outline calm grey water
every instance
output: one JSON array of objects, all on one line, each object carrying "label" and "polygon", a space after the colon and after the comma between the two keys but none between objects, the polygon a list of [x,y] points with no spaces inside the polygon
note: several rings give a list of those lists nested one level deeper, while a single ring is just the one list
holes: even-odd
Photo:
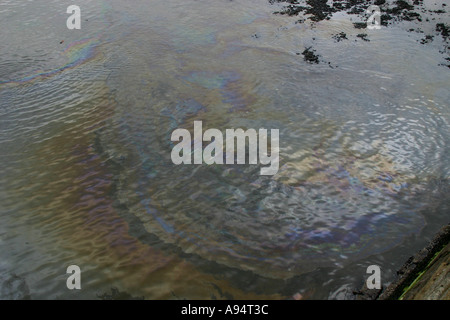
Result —
[{"label": "calm grey water", "polygon": [[[353,28],[351,17],[343,14],[317,24],[295,24],[296,19],[272,14],[280,7],[265,0],[210,1],[204,0],[75,1],[82,11],[82,30],[66,29],[66,9],[73,1],[0,1],[0,298],[95,299],[115,288],[132,296],[150,299],[285,299],[299,293],[306,299],[352,299],[352,290],[362,287],[369,264],[380,265],[384,286],[393,280],[396,269],[427,242],[449,218],[450,137],[449,126],[450,71],[442,65],[439,39],[426,46],[418,42],[424,35],[409,32],[407,23],[367,32],[371,41],[354,41],[361,31]],[[271,128],[280,130],[280,169],[275,176],[260,176],[258,165],[173,165],[170,156],[172,145],[169,137],[176,127],[192,130],[194,120],[201,120],[205,128]],[[75,263],[82,271],[82,290],[72,292],[66,288],[66,268]],[[312,45],[325,61],[317,65],[307,64],[299,53]],[[332,35],[344,31],[350,40],[335,42]],[[439,19],[449,20],[447,13]]]}]

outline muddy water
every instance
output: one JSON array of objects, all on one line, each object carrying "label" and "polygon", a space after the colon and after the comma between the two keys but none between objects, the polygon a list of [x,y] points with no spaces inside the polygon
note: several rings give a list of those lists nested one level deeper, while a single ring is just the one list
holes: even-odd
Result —
[{"label": "muddy water", "polygon": [[[116,1],[77,2],[82,10],[82,30],[72,31],[65,28],[67,4],[54,1],[2,2],[0,28],[11,32],[0,34],[0,154],[1,158],[0,193],[0,298],[98,298],[116,288],[125,296],[165,299],[200,298],[259,298],[282,299],[300,293],[305,299],[352,298],[351,290],[361,286],[368,265],[377,264],[382,268],[384,284],[391,282],[394,271],[448,221],[449,137],[449,69],[438,65],[443,58],[435,47],[419,45],[420,35],[406,32],[402,25],[367,32],[371,42],[355,41],[360,30],[353,29],[352,18],[343,14],[314,25],[295,23],[296,19],[272,14],[278,7],[263,0],[217,1]],[[177,128],[193,129],[193,120],[202,120],[204,128],[280,129],[280,169],[275,176],[261,176],[259,165],[172,165],[170,133]],[[66,268],[73,263],[82,269],[82,290],[74,292],[66,289]],[[321,63],[314,66],[303,61],[301,52],[310,45],[321,54]],[[336,42],[331,36],[344,31],[350,40]]]}]

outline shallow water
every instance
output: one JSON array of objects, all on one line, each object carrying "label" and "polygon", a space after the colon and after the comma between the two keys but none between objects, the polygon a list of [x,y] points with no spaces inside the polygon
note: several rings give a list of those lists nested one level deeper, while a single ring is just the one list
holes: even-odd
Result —
[{"label": "shallow water", "polygon": [[[1,2],[0,30],[11,30],[0,34],[0,146],[1,150],[0,201],[0,298],[97,298],[115,288],[134,297],[153,299],[214,298],[260,298],[283,299],[298,293],[313,299],[352,298],[351,291],[362,286],[367,266],[378,263],[382,270],[382,283],[392,282],[395,270],[430,238],[449,217],[449,69],[439,65],[443,57],[433,45],[423,46],[416,41],[423,36],[407,32],[404,25],[368,31],[370,42],[354,41],[360,31],[353,28],[351,17],[341,14],[315,25],[295,23],[296,19],[272,14],[278,7],[264,0],[210,1],[112,1],[77,1],[82,10],[82,30],[68,30],[65,26],[67,4],[55,1]],[[280,169],[275,176],[260,176],[258,165],[172,165],[170,135],[176,127],[192,130],[194,120],[202,120],[204,129],[251,128],[280,129]],[[82,291],[69,291],[66,287],[66,268],[73,263],[82,269]],[[328,63],[307,64],[299,53],[312,45]],[[350,40],[335,42],[331,35],[344,31]]]}]

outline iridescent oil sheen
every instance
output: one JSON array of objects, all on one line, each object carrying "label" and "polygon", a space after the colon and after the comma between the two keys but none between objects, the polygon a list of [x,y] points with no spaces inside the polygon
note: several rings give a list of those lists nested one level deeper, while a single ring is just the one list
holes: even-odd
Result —
[{"label": "iridescent oil sheen", "polygon": [[[2,298],[98,298],[115,288],[134,297],[153,299],[286,299],[300,292],[304,298],[332,299],[362,283],[367,265],[377,263],[385,270],[394,270],[448,219],[449,139],[449,71],[438,65],[439,53],[420,45],[401,27],[373,31],[370,42],[335,42],[331,36],[343,30],[354,39],[358,32],[346,15],[312,25],[295,23],[295,19],[272,14],[277,9],[264,0],[216,1],[117,1],[79,1],[83,16],[82,28],[78,34],[65,29],[65,16],[50,21],[46,16],[65,12],[64,5],[57,2],[48,13],[40,4],[32,1],[23,6],[5,1],[1,28],[10,23],[11,35],[0,40],[0,157],[0,287],[15,281],[21,289],[15,293],[4,289]],[[202,120],[204,128],[280,129],[280,169],[275,176],[261,176],[259,165],[174,165],[171,160],[171,132],[179,127],[191,130],[195,120]],[[65,285],[67,265],[78,264],[82,272],[82,291],[70,292]],[[330,64],[308,65],[299,53],[312,44]]]}]

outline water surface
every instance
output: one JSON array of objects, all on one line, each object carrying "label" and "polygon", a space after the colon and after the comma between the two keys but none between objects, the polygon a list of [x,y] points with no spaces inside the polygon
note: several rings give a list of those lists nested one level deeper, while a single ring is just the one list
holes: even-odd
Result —
[{"label": "water surface", "polygon": [[[82,30],[69,30],[65,27],[67,3],[56,1],[1,2],[0,11],[0,41],[0,146],[1,150],[0,201],[0,298],[67,299],[96,299],[115,288],[132,296],[150,299],[223,299],[286,299],[299,292],[303,297],[319,299],[352,298],[351,291],[363,284],[367,265],[381,265],[384,285],[392,281],[396,269],[429,239],[449,217],[449,69],[438,65],[443,57],[435,47],[418,44],[421,35],[407,32],[403,25],[368,31],[370,42],[354,41],[358,33],[348,15],[338,14],[333,19],[312,25],[295,23],[296,19],[272,14],[278,7],[264,0],[210,1],[81,1]],[[275,176],[261,176],[259,165],[173,165],[171,159],[171,134],[177,127],[192,130],[194,120],[202,120],[204,128],[280,129],[280,169]],[[82,269],[82,290],[74,292],[66,289],[66,268],[73,263]],[[320,53],[322,61],[319,65],[306,63],[300,53],[312,45]],[[350,40],[337,42],[331,36],[345,31]]]}]

